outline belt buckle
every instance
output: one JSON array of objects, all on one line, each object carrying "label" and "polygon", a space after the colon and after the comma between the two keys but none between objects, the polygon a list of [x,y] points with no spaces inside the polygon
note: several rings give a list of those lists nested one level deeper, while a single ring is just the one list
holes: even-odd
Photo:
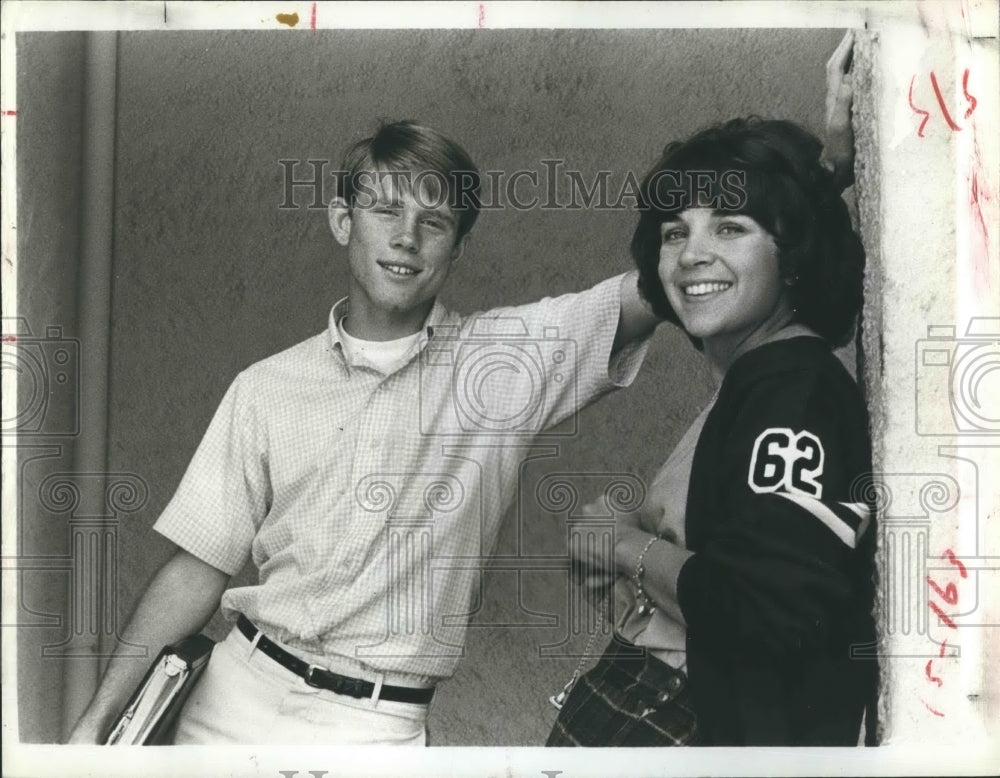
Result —
[{"label": "belt buckle", "polygon": [[[338,694],[360,698],[366,696],[362,690],[363,681],[358,680],[330,672],[327,668],[309,663],[304,676],[305,683],[310,687],[322,689]],[[327,674],[325,682],[321,683],[313,677],[316,672],[322,672]]]},{"label": "belt buckle", "polygon": [[325,668],[313,664],[309,664],[304,675],[304,681],[310,687],[322,689],[326,688],[317,681],[312,678],[315,671],[325,671]]}]

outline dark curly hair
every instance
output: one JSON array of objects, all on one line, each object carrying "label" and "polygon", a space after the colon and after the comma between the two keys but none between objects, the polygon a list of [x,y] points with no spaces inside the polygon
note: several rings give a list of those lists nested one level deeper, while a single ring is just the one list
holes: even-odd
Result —
[{"label": "dark curly hair", "polygon": [[850,341],[862,303],[864,251],[831,173],[820,164],[822,144],[814,135],[792,122],[751,117],[732,120],[701,131],[685,141],[668,144],[641,184],[640,218],[631,242],[631,253],[639,271],[639,291],[658,315],[677,324],[681,323],[670,305],[658,273],[662,223],[686,209],[700,205],[750,216],[773,237],[779,252],[779,272],[788,285],[795,320],[813,329],[835,347]]}]

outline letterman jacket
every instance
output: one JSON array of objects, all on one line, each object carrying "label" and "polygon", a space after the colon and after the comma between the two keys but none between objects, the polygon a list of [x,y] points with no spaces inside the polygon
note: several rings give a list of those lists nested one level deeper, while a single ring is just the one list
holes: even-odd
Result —
[{"label": "letterman jacket", "polygon": [[687,647],[688,672],[699,723],[699,740],[705,745],[856,745],[863,711],[877,692],[877,666],[874,658],[873,586],[874,510],[864,499],[866,475],[872,471],[867,414],[857,386],[824,341],[810,336],[767,343],[739,357],[728,371],[696,446],[686,509],[686,544],[694,553],[684,564],[678,577],[678,600],[688,626]]}]

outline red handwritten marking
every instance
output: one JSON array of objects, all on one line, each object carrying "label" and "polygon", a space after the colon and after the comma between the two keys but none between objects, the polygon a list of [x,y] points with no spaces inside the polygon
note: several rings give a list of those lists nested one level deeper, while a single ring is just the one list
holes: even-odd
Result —
[{"label": "red handwritten marking", "polygon": [[312,30],[317,30],[317,3],[313,2],[311,7],[310,28]]},{"label": "red handwritten marking", "polygon": [[942,599],[948,604],[953,606],[957,604],[958,600],[958,593],[956,585],[952,582],[949,582],[944,590],[932,579],[928,576],[926,580],[929,585],[938,595]]},{"label": "red handwritten marking", "polygon": [[[943,590],[929,575],[926,579],[928,585],[946,604],[953,606],[957,604],[959,599],[958,588],[954,582],[949,582]],[[929,598],[928,607],[946,626],[952,629],[957,629],[956,625],[937,603]],[[962,578],[967,577],[967,571],[964,565],[955,555],[952,549],[948,549],[940,556],[957,568]],[[933,659],[929,659],[926,663],[924,671],[926,680],[937,685],[938,689],[944,685],[942,678],[934,674]],[[938,717],[945,717],[944,713],[933,708],[923,699],[919,698],[926,708],[934,715]],[[943,640],[939,649],[939,658],[945,658],[947,647],[947,640]],[[937,92],[937,85],[935,81],[935,89]]]},{"label": "red handwritten marking", "polygon": [[2,342],[7,343],[13,343],[17,340],[16,336],[11,335],[7,335],[2,337]]},{"label": "red handwritten marking", "polygon": [[946,715],[930,707],[922,698],[921,701],[930,712],[936,716],[940,717],[944,717]]},{"label": "red handwritten marking", "polygon": [[957,629],[957,627],[954,623],[935,602],[929,602],[929,606],[942,621],[950,628]]},{"label": "red handwritten marking", "polygon": [[[972,249],[976,265],[976,277],[981,277],[983,286],[990,286],[989,268],[990,262],[990,237],[980,200],[992,200],[994,193],[990,191],[989,186],[982,178],[983,166],[979,151],[979,139],[976,133],[976,122],[973,118],[972,123],[973,151],[972,158],[969,163],[970,171],[965,178],[969,183],[969,209],[974,227],[975,243]],[[959,565],[963,579],[966,575],[964,566],[954,558],[952,553],[952,564]]]},{"label": "red handwritten marking", "polygon": [[17,116],[17,111],[15,110],[3,110],[2,113],[3,116]]},{"label": "red handwritten marking", "polygon": [[962,83],[963,93],[966,99],[970,102],[970,106],[964,114],[964,118],[968,119],[977,107],[978,103],[977,99],[968,91],[968,81],[970,73],[969,69],[965,69],[963,73]]},{"label": "red handwritten marking", "polygon": [[915,74],[911,80],[908,96],[909,105],[915,113],[924,116],[917,130],[918,137],[924,137],[924,129],[930,117],[930,113],[927,111],[916,106],[913,101],[913,89],[916,78]]},{"label": "red handwritten marking", "polygon": [[[989,243],[988,230],[980,201],[980,199],[991,200],[990,195],[981,187],[979,175],[981,164],[978,153],[978,143],[973,163],[974,167],[969,178],[970,187],[969,192],[969,203],[971,215],[975,226],[975,244],[973,251],[978,276],[981,274],[985,285],[989,285]],[[961,569],[963,577],[965,577],[964,565]]]},{"label": "red handwritten marking", "polygon": [[953,565],[959,567],[959,572],[962,578],[967,578],[967,571],[963,563],[958,559],[956,557],[954,553],[951,549],[947,549],[942,556],[942,559],[946,559]]},{"label": "red handwritten marking", "polygon": [[484,6],[481,2],[478,6],[478,28],[484,28],[485,24],[485,10]]},{"label": "red handwritten marking", "polygon": [[932,675],[932,660],[928,660],[926,664],[925,670],[925,674],[928,680],[936,683],[939,688],[944,684],[940,677]]},{"label": "red handwritten marking", "polygon": [[943,115],[950,128],[954,131],[960,131],[962,128],[955,124],[951,117],[943,99],[935,74],[932,70],[930,74],[930,78],[933,89]]}]

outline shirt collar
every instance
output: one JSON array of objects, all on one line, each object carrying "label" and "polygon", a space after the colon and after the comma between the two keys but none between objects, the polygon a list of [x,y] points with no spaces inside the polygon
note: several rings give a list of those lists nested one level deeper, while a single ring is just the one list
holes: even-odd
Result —
[{"label": "shirt collar", "polygon": [[[331,309],[328,319],[328,337],[331,348],[335,351],[339,351],[343,357],[345,352],[337,322],[349,314],[349,297],[343,297],[335,303]],[[423,329],[426,339],[422,339],[419,347],[420,351],[434,335],[434,328],[449,321],[454,317],[439,300],[436,299],[423,325]]]}]

